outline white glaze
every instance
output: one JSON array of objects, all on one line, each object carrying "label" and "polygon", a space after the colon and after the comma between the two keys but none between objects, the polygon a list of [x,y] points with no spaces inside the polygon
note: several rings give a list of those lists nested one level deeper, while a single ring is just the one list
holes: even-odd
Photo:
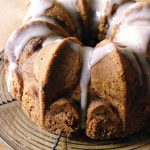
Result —
[{"label": "white glaze", "polygon": [[[26,44],[31,38],[36,37],[43,36],[47,36],[53,32],[48,28],[49,27],[45,24],[34,24],[30,25],[27,25],[29,26],[25,29],[22,28],[24,27],[21,27],[12,34],[8,40],[5,50],[6,53],[8,57],[10,63],[9,67],[9,71],[8,76],[9,76],[8,81],[8,89],[10,89],[10,85],[11,85],[12,78],[9,77],[13,75],[14,68],[14,66],[17,66],[17,60],[18,60],[21,53]],[[16,68],[18,67],[15,67]]]},{"label": "white glaze", "polygon": [[30,6],[26,16],[25,17],[24,21],[23,22],[23,23],[28,22],[26,21],[32,18],[35,18],[43,15],[45,11],[53,5],[53,0],[31,0]]},{"label": "white glaze", "polygon": [[[136,21],[140,21],[141,19],[141,22],[146,21],[148,20],[149,22],[150,16],[150,6],[149,8],[147,4],[147,8],[146,6],[139,10],[139,11],[134,9],[134,8],[140,6],[140,3],[135,4],[137,3],[133,4],[135,5],[131,5],[131,8],[130,6],[128,10],[125,14],[125,18],[124,16],[125,22],[127,24],[134,23]],[[131,13],[127,13],[130,12],[130,9],[133,9],[132,12]]]},{"label": "white glaze", "polygon": [[[68,12],[70,14],[76,25],[78,33],[79,33],[80,36],[81,32],[81,28],[80,26],[78,13],[76,7],[77,9],[77,4],[78,0],[31,0],[31,3],[27,14],[23,22],[24,25],[27,22],[35,20],[39,20],[38,19],[40,16],[40,21],[43,17],[44,19],[47,18],[43,16],[44,12],[49,8],[55,3],[59,3],[59,4],[63,5]],[[53,22],[57,23],[52,19],[47,19],[47,21],[49,21],[53,23]]]},{"label": "white glaze", "polygon": [[92,58],[90,63],[90,67],[91,67],[98,63],[99,62],[110,53],[114,50],[116,49],[116,47],[114,43],[109,43],[103,46],[97,47],[96,47],[92,55]]},{"label": "white glaze", "polygon": [[34,17],[26,21],[26,23],[30,23],[36,21],[43,21],[55,24],[57,24],[55,20],[45,16],[40,16],[38,17]]},{"label": "white glaze", "polygon": [[102,13],[101,12],[102,16],[106,16],[110,17],[112,12],[113,6],[114,4],[118,4],[119,5],[128,0],[103,0],[104,2],[104,4],[101,11]]},{"label": "white glaze", "polygon": [[124,14],[133,3],[134,2],[129,2],[127,3],[122,4],[124,5],[119,6],[119,7],[116,12],[110,20],[109,18],[109,26],[106,37],[108,38],[111,34],[112,30],[116,24],[118,24],[121,20]]},{"label": "white glaze", "polygon": [[88,91],[88,87],[90,79],[90,67],[89,65],[93,50],[95,49],[91,47],[83,47],[83,64],[82,69],[80,82],[81,94],[81,113],[82,111],[81,116],[81,127],[84,128],[85,128],[86,110],[87,108],[87,101]]},{"label": "white glaze", "polygon": [[[146,53],[148,46],[150,38],[150,7],[144,7],[144,8],[139,10],[135,9],[133,9],[140,5],[140,3],[136,3],[132,5],[127,9],[127,10],[125,14],[121,20],[120,20],[119,24],[120,24],[114,37],[113,41],[120,43],[124,45],[128,45],[131,49],[137,53]],[[131,11],[132,9],[132,13],[127,13]]]},{"label": "white glaze", "polygon": [[77,4],[78,0],[56,0],[57,3],[60,3],[64,8],[65,6],[65,8],[68,12],[70,14],[74,17],[73,18],[75,17],[76,19],[77,12],[76,7],[77,9]]},{"label": "white glaze", "polygon": [[126,56],[131,62],[133,66],[137,72],[139,76],[139,80],[141,85],[142,85],[142,75],[141,70],[139,64],[138,64],[133,51],[130,51],[132,50],[128,47],[123,47],[125,46],[120,47],[117,43],[112,43],[114,42],[110,43],[109,43],[103,46],[101,46],[94,49],[96,50],[94,50],[90,64],[90,68],[91,67],[95,65],[99,62],[109,54],[113,51],[116,50],[118,50]]},{"label": "white glaze", "polygon": [[100,19],[102,15],[102,10],[104,7],[106,1],[104,0],[87,0],[87,2],[90,7],[92,14],[91,18],[90,16],[91,23],[94,27],[95,29],[100,21]]},{"label": "white glaze", "polygon": [[128,0],[87,0],[88,3],[91,9],[93,14],[92,19],[92,23],[95,24],[96,27],[97,25],[100,21],[100,18],[103,16],[107,16],[108,18],[109,19],[110,19],[112,10],[114,4],[118,4],[119,5]]},{"label": "white glaze", "polygon": [[[129,49],[138,55],[138,57],[143,67],[145,72],[148,76],[147,75],[148,81],[148,87],[150,91],[150,76],[149,65],[146,59],[146,57],[148,50],[150,39],[150,5],[149,5],[146,3],[137,3],[133,4],[127,9],[122,17],[120,15],[120,21],[118,15],[118,20],[114,21],[114,27],[116,22],[117,29],[113,38],[113,41],[119,43],[123,45],[127,45]],[[141,8],[141,4],[145,4],[145,6]],[[139,71],[138,67],[137,70],[139,74],[139,76],[141,76]]]},{"label": "white glaze", "polygon": [[80,52],[80,54],[82,50],[82,46],[79,44],[75,42],[70,41],[70,43],[68,44],[72,50],[77,51],[75,52]]},{"label": "white glaze", "polygon": [[12,91],[11,90],[11,85],[13,81],[13,72],[15,72],[17,68],[17,64],[12,62],[12,64],[11,62],[9,66],[8,67],[8,71],[7,82],[6,80],[7,84],[8,92]]},{"label": "white glaze", "polygon": [[118,42],[116,43],[120,43],[124,45],[128,45],[128,47],[137,53],[146,53],[150,39],[150,24],[149,22],[149,26],[147,26],[129,25],[122,28],[122,26],[120,29],[116,34],[113,41]]},{"label": "white glaze", "polygon": [[44,47],[53,42],[61,42],[63,38],[59,36],[56,35],[56,34],[52,34],[50,35],[46,38],[42,44],[42,47]]},{"label": "white glaze", "polygon": [[91,9],[93,14],[92,19],[92,23],[96,25],[93,26],[97,26],[98,22],[99,23],[101,15],[102,15],[101,11],[103,7],[105,1],[103,0],[87,0],[89,5],[90,7],[91,5]]}]

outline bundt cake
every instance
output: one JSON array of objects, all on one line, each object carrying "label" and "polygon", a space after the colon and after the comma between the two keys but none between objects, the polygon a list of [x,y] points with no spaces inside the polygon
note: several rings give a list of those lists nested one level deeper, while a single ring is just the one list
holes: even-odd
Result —
[{"label": "bundt cake", "polygon": [[22,108],[28,117],[40,127],[47,131],[68,136],[81,133],[78,131],[83,130],[87,136],[93,139],[107,139],[126,136],[139,131],[148,127],[148,123],[150,120],[150,30],[150,3],[146,2],[138,2],[131,0],[52,0],[31,0],[29,9],[22,24],[9,38],[5,48],[5,71],[8,90],[14,98],[20,101]]}]

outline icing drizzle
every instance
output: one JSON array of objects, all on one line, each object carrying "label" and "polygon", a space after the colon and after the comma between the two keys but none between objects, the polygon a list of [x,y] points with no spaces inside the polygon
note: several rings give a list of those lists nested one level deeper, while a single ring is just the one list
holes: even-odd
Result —
[{"label": "icing drizzle", "polygon": [[[148,83],[148,90],[150,90],[150,76],[149,65],[146,59],[146,58],[148,54],[148,50],[150,38],[150,4],[146,3],[142,2],[144,3],[137,2],[137,3],[131,5],[125,12],[122,18],[118,21],[118,20],[119,19],[114,19],[114,29],[116,24],[117,27],[115,33],[112,40],[123,45],[127,45],[129,49],[133,51],[138,57],[144,69],[144,70],[147,75]],[[119,18],[116,13],[116,15],[115,18]],[[140,78],[141,74],[141,72],[139,75]]]},{"label": "icing drizzle", "polygon": [[53,42],[61,42],[63,38],[59,36],[56,35],[56,34],[52,34],[48,36],[43,42],[42,47],[44,47]]},{"label": "icing drizzle", "polygon": [[126,1],[128,0],[87,0],[87,1],[89,5],[89,7],[90,5],[93,13],[94,13],[93,15],[92,24],[94,21],[95,26],[97,26],[100,21],[100,18],[103,16],[107,16],[109,19],[112,15],[111,12],[112,14],[113,5],[116,4],[120,5],[121,4]]},{"label": "icing drizzle", "polygon": [[116,42],[117,42],[124,45],[128,45],[131,49],[137,53],[142,53],[145,55],[148,48],[148,46],[150,38],[150,5],[144,5],[146,6],[137,11],[137,10],[133,8],[136,8],[142,4],[138,3],[135,3],[128,8],[123,17],[119,22],[119,26],[113,40]]},{"label": "icing drizzle", "polygon": [[28,11],[26,16],[25,17],[24,21],[22,22],[24,23],[33,18],[35,18],[43,15],[45,11],[53,5],[53,0],[31,0],[31,3]]},{"label": "icing drizzle", "polygon": [[90,65],[89,63],[91,59],[92,53],[94,49],[95,48],[89,47],[83,47],[83,64],[82,69],[80,82],[81,94],[81,113],[82,111],[81,116],[81,128],[85,128],[86,111],[87,105],[88,87],[90,79]]},{"label": "icing drizzle", "polygon": [[110,42],[110,43],[103,46],[97,47],[95,49],[93,53],[90,65],[91,68],[93,66],[100,61],[110,53],[114,50],[116,49],[115,44]]},{"label": "icing drizzle", "polygon": [[22,51],[26,44],[31,38],[36,37],[43,36],[47,36],[52,33],[52,32],[46,24],[40,23],[42,24],[27,24],[25,30],[23,26],[18,29],[14,32],[12,34],[8,40],[5,51],[8,57],[10,63],[9,68],[9,75],[7,83],[8,89],[10,92],[10,86],[12,82],[12,78],[9,76],[12,76],[13,72],[16,68],[17,70],[17,61],[19,58]]}]

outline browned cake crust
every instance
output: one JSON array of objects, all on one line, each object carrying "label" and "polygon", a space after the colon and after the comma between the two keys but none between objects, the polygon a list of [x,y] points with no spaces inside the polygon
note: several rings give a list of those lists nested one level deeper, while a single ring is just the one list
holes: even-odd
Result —
[{"label": "browned cake crust", "polygon": [[63,98],[56,101],[51,105],[48,107],[47,108],[44,121],[44,129],[48,130],[47,131],[68,136],[70,136],[75,133],[79,130],[80,122],[79,108],[78,107],[76,104],[77,103],[72,102],[68,99]]},{"label": "browned cake crust", "polygon": [[86,132],[87,136],[88,136],[94,139],[109,139],[111,138],[119,135],[121,130],[122,130],[122,122],[118,113],[116,113],[116,111],[108,101],[102,99],[98,99],[91,102],[88,108],[87,113],[87,120],[86,125],[87,123]]},{"label": "browned cake crust", "polygon": [[[139,80],[137,74],[137,73],[125,56],[123,56],[116,48],[116,51],[114,51],[106,57],[100,62],[93,67],[91,71],[91,84],[90,88],[93,90],[90,90],[100,97],[107,99],[111,103],[119,109],[119,111],[122,115],[121,114],[123,121],[126,117],[126,106],[129,100],[127,99],[129,98],[131,102],[133,97],[134,98],[136,90],[139,88]],[[129,79],[130,74],[132,74],[132,75]]]},{"label": "browned cake crust", "polygon": [[[24,25],[17,30],[16,38],[29,27],[41,24],[46,25],[53,32],[51,33],[61,38],[52,42],[45,46],[42,45],[47,38],[47,36],[32,37],[26,44],[22,51],[18,60],[17,61],[17,71],[13,71],[13,79],[10,87],[10,91],[13,97],[21,102],[22,108],[28,117],[40,127],[47,131],[68,136],[77,133],[81,128],[82,111],[81,110],[81,89],[80,87],[83,62],[83,52],[81,49],[82,45],[80,41],[84,42],[88,45],[91,45],[89,41],[92,32],[89,20],[89,7],[87,1],[83,0],[78,0],[76,8],[79,18],[82,32],[80,33],[74,20],[66,9],[62,5],[55,3],[42,15],[53,19],[57,22],[56,24],[45,21],[33,21]],[[148,95],[147,78],[144,68],[135,53],[135,58],[139,67],[138,72],[133,63],[121,49],[121,45],[112,42],[113,34],[112,32],[112,37],[97,44],[96,49],[111,43],[115,45],[115,50],[107,49],[112,52],[110,53],[100,60],[94,65],[90,67],[90,82],[88,86],[86,114],[85,132],[87,136],[93,139],[106,139],[122,137],[126,136],[143,129],[146,128],[150,119],[150,96]],[[98,25],[99,32],[96,33],[96,38],[98,35],[100,39],[104,39],[108,25],[108,16],[103,16],[100,23]],[[5,65],[6,79],[8,78],[10,61],[5,53]],[[115,5],[112,11],[116,10],[117,6]],[[123,47],[126,51],[127,46]],[[139,74],[140,71],[141,77]]]},{"label": "browned cake crust", "polygon": [[[25,47],[23,52],[22,52],[20,57],[17,63],[18,63],[19,67],[17,72],[14,72],[14,80],[11,87],[11,93],[15,99],[16,98],[17,100],[21,100],[23,89],[22,87],[24,86],[23,83],[24,78],[22,77],[24,70],[31,74],[33,70],[32,71],[32,67],[28,67],[28,65],[30,66],[33,62],[33,60],[31,59],[31,55],[33,58],[36,54],[37,55],[38,50],[41,49],[42,45],[42,43],[46,37],[41,37],[37,38],[34,38],[29,41],[28,42]],[[43,25],[43,24],[48,26],[52,31],[58,35],[62,36],[63,37],[67,37],[69,36],[67,32],[61,27],[57,25],[48,22],[42,21],[37,21],[35,22],[29,23],[25,25],[20,27],[17,31],[17,35],[19,36],[19,35],[30,27],[33,26],[39,25]],[[7,55],[4,56],[4,57],[6,65],[5,64],[6,80],[8,77],[8,67],[10,62],[9,61]],[[26,68],[22,68],[22,65],[26,66],[24,67]],[[17,39],[13,39],[15,43],[15,41]],[[29,60],[27,59],[30,58],[31,60]],[[33,56],[32,55],[33,53]]]},{"label": "browned cake crust", "polygon": [[[133,66],[132,63],[126,55],[124,55],[116,46],[116,50],[115,50],[107,56],[100,62],[93,66],[91,70],[91,82],[89,88],[89,96],[88,100],[89,102],[87,111],[86,134],[90,137],[94,139],[106,139],[122,137],[126,136],[147,127],[148,123],[147,123],[150,118],[149,109],[150,106],[149,101],[149,97],[145,96],[147,91],[145,87],[146,83],[146,79],[142,67],[141,70],[143,73],[143,86],[140,85],[140,80],[137,71]],[[81,98],[81,93],[80,86],[77,87],[70,96],[72,100],[79,102]],[[106,40],[97,45],[100,46],[104,45],[110,42]]]},{"label": "browned cake crust", "polygon": [[[69,136],[71,135],[81,128],[79,123],[80,117],[79,111],[74,103],[80,103],[80,93],[79,80],[81,68],[81,55],[67,48],[67,42],[74,41],[78,42],[77,40],[69,38],[58,44],[51,45],[39,50],[37,50],[43,38],[36,38],[31,40],[28,44],[31,44],[29,49],[29,45],[26,46],[26,50],[22,52],[20,63],[20,69],[22,73],[23,80],[20,80],[16,75],[15,79],[14,94],[18,100],[21,97],[22,108],[27,115],[38,125],[48,131]],[[87,112],[86,135],[94,139],[108,139],[116,137],[123,137],[127,135],[138,131],[147,126],[147,118],[150,118],[150,107],[149,98],[140,96],[136,97],[138,89],[140,90],[139,79],[136,71],[126,57],[116,49],[110,54],[92,68],[91,73],[91,80],[89,92],[89,104]],[[58,59],[61,63],[54,65],[57,69],[51,71],[51,63],[57,62]],[[69,75],[64,84],[64,77],[66,77],[65,72]],[[63,96],[70,97],[69,99],[65,98],[58,100],[56,100]],[[59,121],[55,120],[56,115],[60,119]],[[68,58],[68,64],[66,68],[66,62]],[[71,69],[72,74],[68,73]],[[57,72],[60,67],[60,73]],[[70,117],[65,114],[71,114]],[[62,58],[65,62],[61,61]],[[57,52],[63,52],[62,54]],[[59,76],[55,78],[57,74]],[[16,92],[15,89],[19,89]],[[68,68],[71,63],[70,68]],[[54,80],[59,79],[61,80]]]},{"label": "browned cake crust", "polygon": [[65,9],[64,7],[58,4],[54,4],[51,8],[47,9],[47,10],[44,15],[50,18],[54,18],[54,19],[58,20],[58,21],[63,28],[67,31],[68,31],[68,33],[72,36],[77,36],[77,32],[75,23],[74,22],[69,14]]},{"label": "browned cake crust", "polygon": [[[81,64],[82,60],[81,53],[78,49],[76,51],[71,48],[69,44],[72,42],[80,43],[74,38],[68,38],[59,43],[53,43],[53,46],[50,45],[44,48],[39,51],[36,48],[36,52],[25,58],[25,56],[28,56],[28,50],[24,50],[20,59],[21,62],[19,66],[22,78],[22,84],[19,84],[17,77],[15,83],[17,90],[23,89],[19,92],[21,99],[22,107],[28,116],[35,122],[39,125],[45,127],[44,123],[45,113],[47,113],[48,108],[51,103],[58,98],[66,95],[67,93],[72,91],[76,86],[79,81],[80,76]],[[38,39],[34,39],[27,44],[37,44],[35,41],[39,42]],[[18,91],[13,90],[15,95],[17,95]],[[34,49],[30,50],[30,52],[35,50]],[[25,61],[22,61],[24,57]],[[25,47],[28,48],[28,46]]]},{"label": "browned cake crust", "polygon": [[89,12],[88,5],[86,0],[78,0],[77,9],[79,13],[84,26],[85,27],[88,29],[89,23]]}]

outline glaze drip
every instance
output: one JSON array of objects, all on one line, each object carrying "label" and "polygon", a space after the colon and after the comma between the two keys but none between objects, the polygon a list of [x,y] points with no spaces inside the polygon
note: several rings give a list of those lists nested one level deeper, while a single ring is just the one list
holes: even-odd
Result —
[{"label": "glaze drip", "polygon": [[59,36],[56,35],[56,34],[52,34],[48,36],[43,42],[42,47],[44,47],[53,42],[61,42],[63,38]]},{"label": "glaze drip", "polygon": [[90,63],[90,67],[94,66],[95,65],[99,62],[110,53],[114,50],[116,49],[115,44],[110,42],[110,43],[103,46],[96,47],[93,53],[92,58]]},{"label": "glaze drip", "polygon": [[60,4],[64,7],[65,7],[65,8],[75,21],[77,18],[77,8],[76,10],[77,6],[78,0],[56,0],[56,2]]},{"label": "glaze drip", "polygon": [[117,24],[115,23],[121,22],[119,21],[123,18],[122,17],[124,14],[132,4],[135,4],[132,2],[128,2],[126,3],[125,3],[120,6],[119,7],[116,12],[110,20],[109,18],[109,26],[106,37],[109,38],[115,25]]},{"label": "glaze drip", "polygon": [[94,22],[94,26],[97,26],[100,20],[101,12],[101,10],[104,4],[104,0],[87,0],[88,4],[91,6],[92,16],[94,18],[90,18],[93,20],[90,22]]},{"label": "glaze drip", "polygon": [[87,0],[88,4],[92,7],[91,8],[93,14],[92,18],[93,16],[92,22],[94,22],[94,26],[97,26],[100,21],[100,18],[103,16],[107,16],[109,21],[110,20],[111,20],[112,15],[112,11],[114,4],[116,4],[120,5],[125,2],[128,2],[128,0]]},{"label": "glaze drip", "polygon": [[[8,57],[10,63],[9,66],[9,76],[12,76],[13,74],[13,70],[14,72],[16,68],[17,70],[17,60],[19,59],[20,55],[26,44],[31,38],[36,37],[43,36],[47,36],[52,33],[52,32],[46,24],[30,24],[26,25],[26,28],[23,27],[25,26],[20,27],[19,29],[12,33],[12,35],[10,36],[6,45],[5,51]],[[10,91],[10,87],[12,80],[12,78],[9,77],[7,83],[8,88]]]},{"label": "glaze drip", "polygon": [[[119,23],[119,28],[118,26],[117,31],[114,37],[114,41],[120,43],[124,45],[128,45],[131,48],[137,53],[146,53],[148,46],[150,38],[150,7],[148,4],[147,7],[140,8],[140,3],[136,3],[132,5],[129,7],[124,16],[123,19],[121,19]],[[137,12],[134,8],[138,7],[138,5],[140,10],[138,11]],[[143,29],[144,27],[144,31]]]},{"label": "glaze drip", "polygon": [[81,94],[81,113],[82,111],[81,116],[81,126],[84,130],[85,127],[86,117],[86,112],[88,97],[88,87],[90,80],[90,64],[89,64],[91,60],[91,58],[94,48],[90,47],[83,47],[83,64],[82,69],[80,82]]},{"label": "glaze drip", "polygon": [[[113,20],[115,35],[114,33],[112,41],[119,43],[123,45],[127,45],[129,49],[133,51],[138,57],[143,67],[145,72],[147,74],[148,84],[149,82],[148,87],[150,91],[150,80],[149,65],[146,59],[148,58],[146,58],[148,55],[148,50],[150,38],[150,5],[147,3],[142,3],[142,7],[140,2],[138,3],[139,2],[136,3],[131,5],[125,12],[122,18],[117,13],[115,17],[114,15],[114,20]],[[120,18],[120,20],[118,19],[115,18]]]},{"label": "glaze drip", "polygon": [[28,11],[26,16],[25,17],[24,21],[22,22],[25,23],[29,20],[33,18],[35,18],[43,15],[45,11],[53,5],[53,1],[55,0],[31,0],[31,3]]},{"label": "glaze drip", "polygon": [[40,16],[38,17],[34,17],[28,20],[26,23],[30,23],[36,21],[43,21],[55,24],[57,24],[55,20],[45,16]]}]

